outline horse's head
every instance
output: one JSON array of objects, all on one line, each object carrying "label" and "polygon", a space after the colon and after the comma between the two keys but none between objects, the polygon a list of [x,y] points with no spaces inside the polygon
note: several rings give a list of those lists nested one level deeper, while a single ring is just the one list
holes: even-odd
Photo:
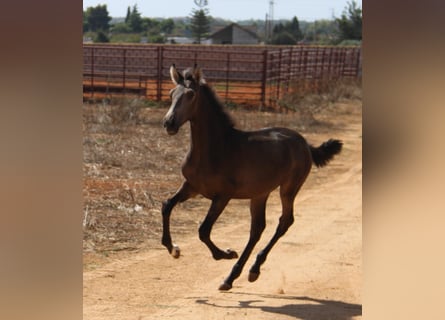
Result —
[{"label": "horse's head", "polygon": [[174,63],[170,68],[170,75],[173,83],[177,86],[170,91],[170,96],[172,100],[172,103],[166,115],[165,115],[163,124],[169,134],[172,135],[177,133],[179,129],[184,123],[192,118],[196,111],[196,94],[199,88],[200,83],[204,83],[205,82],[202,76],[201,69],[195,65],[193,69],[185,69],[182,74],[177,71]]}]

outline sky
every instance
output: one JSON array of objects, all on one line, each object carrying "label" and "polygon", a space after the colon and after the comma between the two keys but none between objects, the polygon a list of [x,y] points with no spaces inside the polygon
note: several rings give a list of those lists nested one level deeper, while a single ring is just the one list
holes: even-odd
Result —
[{"label": "sky", "polygon": [[[193,0],[160,0],[156,1],[148,0],[83,0],[83,9],[100,4],[106,4],[110,17],[125,17],[128,6],[137,5],[139,11],[143,17],[155,18],[156,17],[165,18],[185,16],[189,16],[193,8],[198,8]],[[322,19],[331,19],[334,17],[340,17],[349,0],[274,0],[274,19],[290,19],[296,16],[299,20],[312,21]],[[207,7],[211,16],[234,21],[253,19],[265,19],[266,13],[268,13],[270,0],[208,0]],[[362,7],[362,0],[357,0],[358,7]]]}]

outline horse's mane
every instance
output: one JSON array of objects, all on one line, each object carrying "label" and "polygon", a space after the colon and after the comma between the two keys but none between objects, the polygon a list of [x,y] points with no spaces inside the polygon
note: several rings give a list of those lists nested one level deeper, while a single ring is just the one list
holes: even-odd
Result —
[{"label": "horse's mane", "polygon": [[228,112],[223,104],[212,88],[206,83],[201,83],[199,87],[200,87],[201,94],[205,95],[208,104],[211,109],[212,113],[217,117],[217,122],[231,128],[235,127],[236,123],[232,116]]}]

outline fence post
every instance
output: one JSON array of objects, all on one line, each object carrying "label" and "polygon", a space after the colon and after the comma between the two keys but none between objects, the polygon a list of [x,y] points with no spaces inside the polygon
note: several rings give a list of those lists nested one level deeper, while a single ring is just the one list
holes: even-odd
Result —
[{"label": "fence post", "polygon": [[91,47],[91,98],[94,98],[94,65],[95,61],[94,56],[94,47]]},{"label": "fence post", "polygon": [[304,48],[303,57],[303,71],[302,84],[304,85],[302,93],[306,93],[307,87],[307,81],[308,59],[308,47],[306,47]]},{"label": "fence post", "polygon": [[128,49],[123,49],[123,92],[125,97],[126,89],[125,91],[126,87],[126,50]]},{"label": "fence post", "polygon": [[293,51],[294,47],[291,47],[289,53],[289,58],[288,62],[287,75],[284,89],[284,93],[287,94],[289,91],[290,84],[292,76],[293,70]]},{"label": "fence post", "polygon": [[326,79],[326,71],[325,73],[326,68],[325,63],[326,65],[326,55],[329,49],[330,48],[324,47],[322,47],[321,50],[321,65],[319,69],[319,76],[320,80],[319,81],[320,85],[318,89],[319,92],[323,90],[327,85],[328,81]]},{"label": "fence post", "polygon": [[334,54],[334,50],[331,46],[328,52],[329,52],[329,56],[327,64],[328,64],[327,69],[327,78],[330,82],[331,81],[333,77],[332,72],[333,74],[333,62],[332,62]]},{"label": "fence post", "polygon": [[344,72],[346,61],[346,48],[341,48],[341,79],[345,78],[344,77]]},{"label": "fence post", "polygon": [[265,107],[266,93],[266,89],[267,75],[268,53],[267,49],[264,49],[263,52],[263,69],[262,74],[261,93],[261,98],[260,111],[262,111],[262,108]]},{"label": "fence post", "polygon": [[361,79],[361,48],[359,48],[357,49],[357,53],[356,72],[356,79]]},{"label": "fence post", "polygon": [[163,67],[163,48],[164,47],[160,46],[158,48],[158,64],[157,68],[158,78],[157,83],[158,81],[157,88],[157,101],[160,102],[162,98],[162,85],[163,79],[162,75]]},{"label": "fence post", "polygon": [[225,98],[225,102],[227,105],[228,101],[228,97],[229,85],[229,80],[230,60],[231,54],[229,53],[227,53],[226,70],[226,83]]},{"label": "fence post", "polygon": [[279,55],[278,70],[277,87],[276,103],[277,102],[278,102],[280,98],[281,85],[282,69],[281,71],[282,65],[282,56],[283,50],[281,47],[279,50]]}]

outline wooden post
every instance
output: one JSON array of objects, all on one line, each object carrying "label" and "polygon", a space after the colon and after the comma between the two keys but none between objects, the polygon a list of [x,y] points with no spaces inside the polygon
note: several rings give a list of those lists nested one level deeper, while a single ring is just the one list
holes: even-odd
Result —
[{"label": "wooden post", "polygon": [[162,86],[163,78],[162,74],[163,68],[163,48],[164,47],[160,46],[158,48],[158,63],[157,70],[158,76],[157,83],[158,81],[157,88],[157,100],[159,103],[162,99]]},{"label": "wooden post", "polygon": [[123,49],[123,92],[125,97],[126,89],[125,91],[126,87],[126,50],[128,49]]},{"label": "wooden post", "polygon": [[268,59],[268,53],[267,49],[264,49],[263,52],[263,69],[262,74],[261,93],[261,97],[260,112],[264,106],[265,108],[266,92],[267,72],[268,68],[267,69]]},{"label": "wooden post", "polygon": [[356,69],[356,78],[357,80],[361,78],[361,62],[360,64],[361,56],[361,48],[359,48],[355,50],[357,50],[357,54]]},{"label": "wooden post", "polygon": [[228,101],[229,81],[229,76],[230,62],[230,58],[231,54],[229,53],[227,53],[226,70],[226,83],[225,98],[226,105]]},{"label": "wooden post", "polygon": [[281,47],[279,50],[279,55],[278,70],[277,85],[276,89],[277,87],[276,103],[280,98],[281,80],[282,74],[281,70],[282,66],[282,54],[283,50]]},{"label": "wooden post", "polygon": [[94,65],[95,61],[94,56],[94,47],[91,47],[91,98],[94,98]]}]

